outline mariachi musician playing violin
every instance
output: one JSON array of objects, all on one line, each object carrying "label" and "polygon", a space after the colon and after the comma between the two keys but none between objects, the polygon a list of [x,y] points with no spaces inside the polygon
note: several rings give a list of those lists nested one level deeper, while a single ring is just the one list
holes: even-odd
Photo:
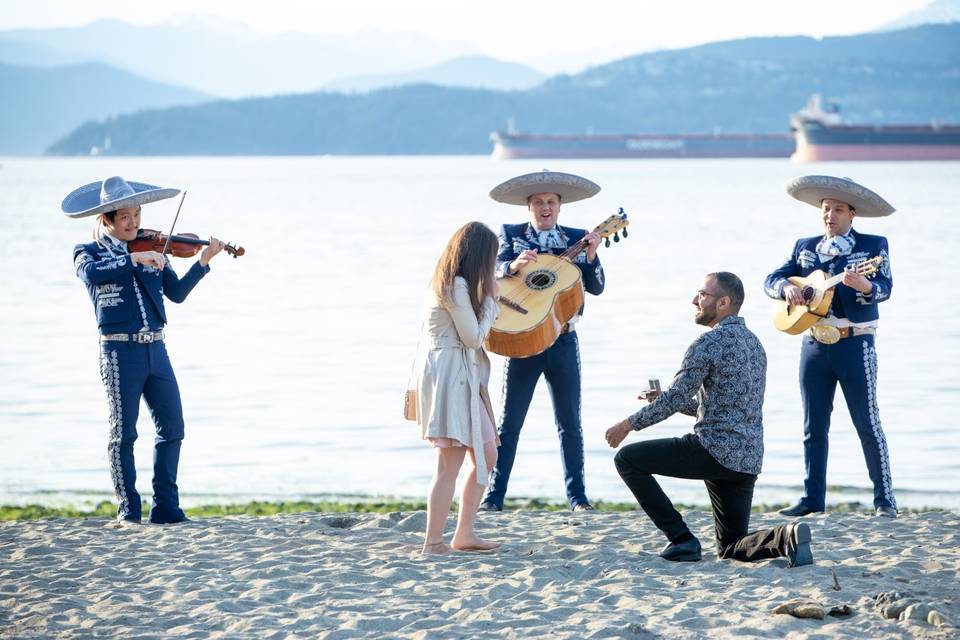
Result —
[{"label": "mariachi musician playing violin", "polygon": [[179,304],[210,270],[209,263],[226,245],[212,236],[199,258],[182,278],[177,276],[164,253],[153,249],[139,251],[135,244],[140,229],[141,205],[176,196],[180,191],[112,178],[77,188],[64,199],[62,209],[70,218],[97,216],[94,241],[74,247],[74,265],[78,276],[86,286],[95,309],[100,335],[100,369],[108,400],[110,431],[108,453],[111,476],[119,505],[117,517],[121,523],[141,523],[141,500],[135,485],[134,442],[141,395],[151,411],[157,433],[154,448],[153,500],[149,522],[163,524],[183,522],[188,519],[179,506],[177,471],[184,424],[178,385],[165,348],[163,327],[166,323],[163,296]]}]

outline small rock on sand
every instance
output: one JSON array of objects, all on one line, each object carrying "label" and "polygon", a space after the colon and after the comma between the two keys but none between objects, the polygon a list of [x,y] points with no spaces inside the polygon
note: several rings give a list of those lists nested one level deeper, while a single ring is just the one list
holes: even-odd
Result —
[{"label": "small rock on sand", "polygon": [[912,620],[926,622],[932,610],[928,604],[916,603],[908,606],[902,611],[899,617],[900,621]]},{"label": "small rock on sand", "polygon": [[801,600],[793,600],[776,606],[773,610],[773,614],[787,614],[799,618],[805,618],[824,619],[826,613],[823,606],[816,602]]}]

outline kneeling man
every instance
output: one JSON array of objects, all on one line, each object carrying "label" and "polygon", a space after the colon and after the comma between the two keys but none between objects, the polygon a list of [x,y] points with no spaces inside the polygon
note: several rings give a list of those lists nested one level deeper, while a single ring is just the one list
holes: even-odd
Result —
[{"label": "kneeling man", "polygon": [[794,523],[748,534],[754,485],[761,468],[763,453],[762,408],[765,388],[766,356],[762,345],[737,314],[745,298],[741,279],[729,272],[708,273],[703,285],[691,301],[696,308],[695,323],[712,328],[692,342],[669,389],[661,394],[652,391],[647,397],[649,405],[607,430],[606,441],[615,449],[632,430],[641,430],[680,412],[697,417],[693,433],[680,438],[667,438],[630,444],[619,451],[615,458],[617,470],[651,520],[670,539],[660,556],[671,561],[700,561],[701,547],[653,475],[704,480],[711,500],[715,523],[717,557],[744,561],[788,557],[790,567],[813,564],[808,524]]}]

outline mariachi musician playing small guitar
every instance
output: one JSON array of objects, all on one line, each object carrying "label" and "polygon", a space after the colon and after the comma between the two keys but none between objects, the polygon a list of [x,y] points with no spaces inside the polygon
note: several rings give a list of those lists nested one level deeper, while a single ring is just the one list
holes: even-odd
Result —
[{"label": "mariachi musician playing small guitar", "polygon": [[[786,262],[767,277],[763,286],[768,296],[786,302],[775,322],[778,328],[796,334],[809,327],[809,334],[803,338],[799,373],[804,411],[804,448],[805,468],[804,493],[797,504],[780,512],[787,516],[800,516],[825,510],[828,433],[836,388],[839,383],[860,441],[874,492],[874,506],[878,515],[896,518],[897,510],[892,484],[889,455],[877,405],[877,359],[875,336],[879,320],[878,305],[890,298],[893,283],[886,237],[859,233],[851,227],[855,217],[871,218],[890,215],[895,209],[876,193],[846,178],[814,175],[796,178],[787,184],[787,192],[795,198],[820,209],[825,234],[798,240]],[[878,269],[872,280],[863,274]],[[810,277],[819,272],[830,279]]]}]

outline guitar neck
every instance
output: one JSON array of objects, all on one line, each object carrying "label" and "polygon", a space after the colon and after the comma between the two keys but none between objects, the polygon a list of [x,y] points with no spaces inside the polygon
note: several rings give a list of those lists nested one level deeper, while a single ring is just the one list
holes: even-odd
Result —
[{"label": "guitar neck", "polygon": [[841,273],[825,280],[823,284],[823,291],[827,290],[835,286],[840,283],[843,279],[845,273]]},{"label": "guitar neck", "polygon": [[583,240],[581,240],[572,245],[559,257],[573,260],[586,246],[586,242]]},{"label": "guitar neck", "polygon": [[[871,276],[883,261],[881,257],[877,256],[859,264],[852,270],[860,275]],[[846,270],[823,281],[823,290],[826,290],[839,284],[845,278]]]}]

